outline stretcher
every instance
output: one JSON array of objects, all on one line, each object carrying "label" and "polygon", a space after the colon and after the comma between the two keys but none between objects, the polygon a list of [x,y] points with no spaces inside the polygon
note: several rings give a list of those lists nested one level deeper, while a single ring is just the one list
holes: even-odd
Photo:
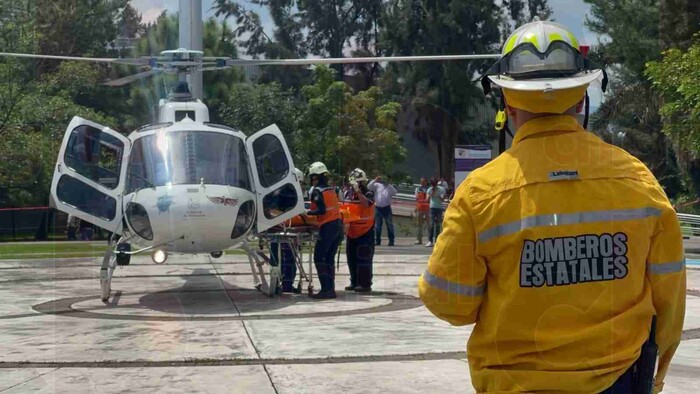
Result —
[{"label": "stretcher", "polygon": [[[283,249],[282,245],[287,245],[292,252],[297,270],[298,281],[297,288],[301,290],[306,282],[308,294],[313,294],[313,251],[318,234],[318,230],[315,226],[306,225],[302,226],[278,226],[258,235],[259,243],[254,255],[248,255],[251,263],[251,268],[255,274],[255,287],[270,297],[281,294],[282,278],[281,265]],[[276,251],[277,255],[274,261],[267,256],[272,254],[271,243],[277,243],[281,246]],[[264,265],[269,265],[269,281],[267,281],[264,271]],[[308,263],[308,272],[303,266]]]},{"label": "stretcher", "polygon": [[[254,277],[254,284],[257,289],[270,297],[281,294],[282,290],[282,276],[281,265],[283,249],[281,245],[288,245],[292,252],[297,270],[297,289],[302,290],[306,282],[308,295],[313,294],[314,248],[319,233],[315,216],[298,215],[279,226],[274,227],[263,233],[257,235],[258,247],[255,251],[248,247],[248,255]],[[359,219],[359,205],[347,202],[340,205],[340,211],[345,227],[351,222]],[[268,257],[272,252],[270,246],[274,242],[281,246],[276,250],[277,255],[274,261]],[[340,250],[339,246],[336,264],[339,264]],[[269,266],[269,275],[265,274],[265,265]]]}]

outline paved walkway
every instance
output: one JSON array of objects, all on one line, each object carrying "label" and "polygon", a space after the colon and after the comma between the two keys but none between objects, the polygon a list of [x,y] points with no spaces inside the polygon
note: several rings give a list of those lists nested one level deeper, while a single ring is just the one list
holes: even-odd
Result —
[{"label": "paved walkway", "polygon": [[[286,295],[270,300],[254,290],[245,256],[228,255],[216,261],[206,256],[172,256],[164,266],[153,265],[148,257],[135,257],[130,266],[118,270],[113,286],[115,295],[107,306],[99,301],[98,258],[38,261],[1,261],[0,271],[0,393],[47,392],[125,392],[300,393],[349,392],[385,393],[472,392],[464,351],[471,327],[455,328],[434,318],[416,299],[416,281],[425,268],[429,248],[408,245],[411,239],[399,240],[397,248],[381,247],[376,260],[374,293],[369,295],[340,292],[337,300],[313,301],[304,295]],[[700,270],[690,270],[684,339],[672,364],[665,393],[700,392]],[[341,289],[349,279],[343,262],[336,282]]]}]

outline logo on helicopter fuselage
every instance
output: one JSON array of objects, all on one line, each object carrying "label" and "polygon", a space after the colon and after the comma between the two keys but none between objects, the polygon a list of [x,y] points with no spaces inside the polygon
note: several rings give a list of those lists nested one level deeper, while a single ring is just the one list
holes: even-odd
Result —
[{"label": "logo on helicopter fuselage", "polygon": [[172,205],[173,205],[173,201],[172,196],[167,195],[165,195],[158,197],[156,206],[157,206],[159,213],[169,212],[171,204]]},{"label": "logo on helicopter fuselage", "polygon": [[212,202],[216,204],[221,204],[225,206],[235,206],[238,204],[238,200],[236,199],[224,197],[225,196],[219,197],[213,197],[207,196],[207,199]]}]

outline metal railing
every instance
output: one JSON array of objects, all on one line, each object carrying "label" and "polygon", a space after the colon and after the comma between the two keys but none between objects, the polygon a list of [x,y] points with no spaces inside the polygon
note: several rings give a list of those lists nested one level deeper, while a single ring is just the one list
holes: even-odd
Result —
[{"label": "metal railing", "polygon": [[677,215],[683,235],[688,236],[700,236],[700,215],[677,213]]},{"label": "metal railing", "polygon": [[[393,197],[392,202],[393,214],[400,216],[412,216],[415,209],[415,198],[413,194],[403,193],[399,193]],[[688,236],[700,236],[700,215],[677,213],[677,215],[683,235]],[[443,206],[446,209],[449,203],[444,201]]]}]

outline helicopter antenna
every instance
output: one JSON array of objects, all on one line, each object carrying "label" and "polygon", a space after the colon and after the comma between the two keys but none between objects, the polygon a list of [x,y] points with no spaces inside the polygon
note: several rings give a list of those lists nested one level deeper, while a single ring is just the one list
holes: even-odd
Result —
[{"label": "helicopter antenna", "polygon": [[[179,47],[197,51],[203,51],[202,29],[203,25],[202,16],[202,0],[179,0]],[[195,70],[190,74],[178,72],[179,80],[189,82],[191,95],[195,99],[203,99],[203,80],[201,71]]]}]

